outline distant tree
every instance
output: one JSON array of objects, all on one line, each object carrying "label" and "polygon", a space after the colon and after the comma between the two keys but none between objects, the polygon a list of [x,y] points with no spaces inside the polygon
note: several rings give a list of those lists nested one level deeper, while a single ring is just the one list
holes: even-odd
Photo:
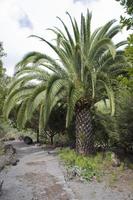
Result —
[{"label": "distant tree", "polygon": [[54,140],[53,140],[55,135],[58,135],[56,134],[61,133],[65,131],[65,127],[66,119],[65,121],[66,115],[66,109],[64,107],[60,106],[56,106],[52,111],[49,118],[46,129],[46,133],[45,131],[46,134],[50,139],[51,144],[53,144]]},{"label": "distant tree", "polygon": [[0,42],[0,77],[4,74],[5,70],[3,67],[3,64],[2,59],[4,55],[5,57],[5,55],[2,42]]},{"label": "distant tree", "polygon": [[3,45],[1,41],[0,44],[0,115],[2,115],[2,111],[3,107],[6,94],[7,90],[6,91],[7,86],[8,78],[5,73],[6,69],[5,71],[5,68],[3,68],[3,64],[2,59],[6,54],[4,52]]},{"label": "distant tree", "polygon": [[119,1],[122,6],[124,7],[125,11],[125,13],[128,15],[124,16],[120,16],[120,22],[122,25],[122,27],[126,27],[128,29],[126,30],[133,29],[133,0],[117,0],[115,1]]},{"label": "distant tree", "polygon": [[120,83],[120,84],[128,89],[133,90],[133,34],[129,35],[128,39],[127,37],[128,44],[125,49],[125,53],[124,53],[127,60],[127,65],[125,65],[125,69],[121,75],[117,77],[117,79]]},{"label": "distant tree", "polygon": [[130,62],[133,68],[133,34],[131,34],[128,38],[128,45],[125,50],[125,54],[129,62]]}]

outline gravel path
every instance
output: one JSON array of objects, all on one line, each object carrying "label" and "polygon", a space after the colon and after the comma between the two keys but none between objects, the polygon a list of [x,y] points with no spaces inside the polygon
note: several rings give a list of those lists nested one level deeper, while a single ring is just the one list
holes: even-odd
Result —
[{"label": "gravel path", "polygon": [[113,188],[108,187],[105,182],[99,182],[101,183],[95,182],[87,183],[83,183],[75,181],[70,181],[69,186],[74,192],[75,190],[75,196],[80,200],[133,200],[133,189],[132,192],[127,190],[126,185],[124,186],[126,187],[121,190],[120,191],[117,187]]},{"label": "gravel path", "polygon": [[15,166],[9,167],[2,171],[0,175],[0,180],[4,179],[3,191],[1,197],[0,195],[0,200],[133,200],[133,192],[127,190],[127,185],[122,186],[122,190],[117,187],[113,189],[108,187],[103,181],[99,183],[95,181],[88,183],[82,183],[78,181],[74,180],[66,180],[65,171],[63,167],[64,166],[60,166],[57,156],[54,156],[54,154],[48,154],[48,152],[43,150],[39,147],[35,146],[30,146],[26,145],[22,142],[12,142],[13,146],[17,149],[17,155],[20,162]]},{"label": "gravel path", "polygon": [[20,162],[15,166],[10,167],[5,169],[1,174],[1,180],[3,177],[4,181],[3,190],[1,197],[0,195],[0,200],[76,200],[72,191],[68,186],[66,182],[65,181],[64,176],[58,162],[57,157],[49,154],[47,152],[36,146],[30,146],[26,145],[22,142],[13,142],[13,146],[17,149],[17,155],[20,160]]}]

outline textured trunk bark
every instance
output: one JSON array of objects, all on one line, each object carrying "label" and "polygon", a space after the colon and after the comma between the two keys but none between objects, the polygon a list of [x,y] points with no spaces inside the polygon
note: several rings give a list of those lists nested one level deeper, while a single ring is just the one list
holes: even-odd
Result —
[{"label": "textured trunk bark", "polygon": [[37,131],[37,133],[36,137],[37,135],[36,140],[38,144],[40,141],[39,135],[39,131]]},{"label": "textured trunk bark", "polygon": [[92,127],[92,123],[91,112],[89,110],[88,106],[82,104],[81,108],[80,105],[76,107],[76,125],[75,123],[76,129],[76,149],[79,154],[87,155],[93,153],[94,149],[93,131]]}]

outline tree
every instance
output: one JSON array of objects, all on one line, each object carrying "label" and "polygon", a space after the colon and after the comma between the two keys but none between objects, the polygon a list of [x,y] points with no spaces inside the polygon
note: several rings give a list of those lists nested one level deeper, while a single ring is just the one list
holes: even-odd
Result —
[{"label": "tree", "polygon": [[6,74],[5,73],[6,69],[5,71],[5,68],[3,68],[3,64],[2,59],[6,54],[4,52],[3,45],[1,41],[0,44],[0,116],[2,115],[2,111],[4,103],[5,98],[7,91],[7,86],[8,78]]},{"label": "tree", "polygon": [[120,22],[122,26],[122,28],[125,27],[128,29],[126,30],[133,29],[133,1],[131,0],[117,0],[115,1],[119,1],[122,6],[124,7],[125,11],[126,14],[127,12],[128,16],[120,16]]},{"label": "tree", "polygon": [[2,70],[3,64],[2,59],[3,55],[4,57],[5,55],[2,42],[0,42],[0,75],[1,75],[3,71]]},{"label": "tree", "polygon": [[128,67],[125,69],[125,73],[119,77],[118,78],[118,79],[122,85],[127,87],[127,89],[131,88],[129,89],[133,90],[133,34],[131,34],[128,38],[128,44],[126,48],[125,47],[125,52],[124,52],[128,63]]},{"label": "tree", "polygon": [[63,21],[59,18],[64,28],[65,32],[56,27],[50,30],[55,33],[56,39],[56,44],[53,44],[41,37],[33,35],[32,37],[36,37],[50,46],[56,54],[58,59],[56,60],[45,54],[37,52],[32,52],[25,56],[23,60],[17,65],[15,78],[10,88],[8,97],[5,103],[4,111],[5,113],[5,117],[8,118],[10,112],[16,103],[20,103],[20,109],[18,113],[19,122],[24,125],[26,120],[30,118],[35,109],[39,107],[40,111],[39,130],[43,130],[46,126],[51,112],[56,105],[60,104],[66,104],[67,108],[66,121],[67,128],[75,115],[76,143],[76,148],[78,153],[83,154],[88,154],[92,152],[94,147],[93,144],[93,138],[94,132],[92,122],[91,108],[93,107],[95,103],[102,99],[109,98],[111,110],[111,115],[113,115],[115,110],[113,90],[112,89],[112,85],[116,80],[116,76],[120,73],[125,65],[125,58],[122,51],[117,49],[127,42],[120,42],[115,45],[112,41],[113,37],[120,31],[120,27],[114,24],[115,20],[111,20],[102,27],[98,28],[92,34],[91,29],[91,14],[88,10],[86,18],[81,13],[81,26],[79,26],[76,20],[71,17],[67,12],[72,26],[73,34],[70,33],[68,28]]},{"label": "tree", "polygon": [[54,140],[54,136],[61,133],[65,132],[65,123],[66,109],[62,106],[58,106],[58,107],[56,106],[51,112],[47,125],[45,133],[46,133],[46,134],[50,139],[51,144],[53,144]]},{"label": "tree", "polygon": [[128,45],[125,50],[125,56],[127,57],[128,61],[128,62],[132,63],[131,64],[133,68],[133,34],[131,34],[128,38]]}]

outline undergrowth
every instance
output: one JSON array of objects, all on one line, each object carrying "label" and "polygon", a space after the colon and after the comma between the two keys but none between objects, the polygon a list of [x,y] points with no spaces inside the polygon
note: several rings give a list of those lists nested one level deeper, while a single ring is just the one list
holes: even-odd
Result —
[{"label": "undergrowth", "polygon": [[65,148],[59,152],[59,157],[60,155],[61,161],[62,159],[67,167],[67,168],[75,170],[76,175],[80,176],[81,177],[85,180],[92,180],[93,178],[97,178],[95,179],[100,180],[101,175],[103,175],[106,169],[110,166],[111,166],[111,152],[104,153],[97,153],[96,155],[90,156],[87,157],[87,156],[78,155],[74,150],[70,150],[69,148]]},{"label": "undergrowth", "polygon": [[0,156],[4,154],[4,147],[2,142],[0,142]]}]

